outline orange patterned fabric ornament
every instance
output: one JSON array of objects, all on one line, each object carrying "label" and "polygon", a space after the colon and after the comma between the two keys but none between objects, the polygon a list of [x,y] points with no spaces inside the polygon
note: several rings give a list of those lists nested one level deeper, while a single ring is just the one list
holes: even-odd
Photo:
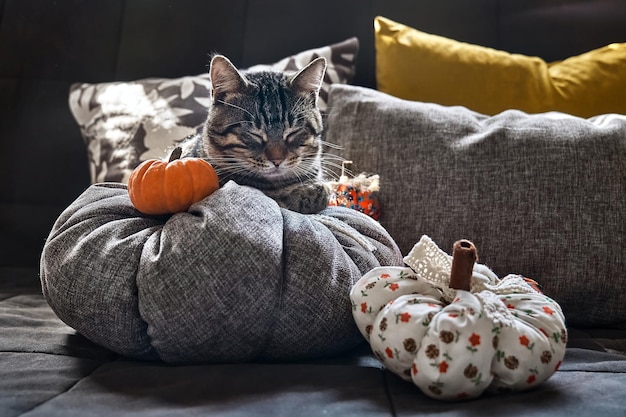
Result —
[{"label": "orange patterned fabric ornament", "polygon": [[375,175],[369,176],[362,174],[352,178],[348,178],[345,174],[345,164],[352,162],[346,160],[342,165],[342,174],[338,182],[333,182],[329,183],[333,191],[329,201],[329,206],[341,206],[353,209],[363,213],[371,217],[375,220],[378,220],[380,216],[380,203],[376,195],[379,188],[379,176]]}]

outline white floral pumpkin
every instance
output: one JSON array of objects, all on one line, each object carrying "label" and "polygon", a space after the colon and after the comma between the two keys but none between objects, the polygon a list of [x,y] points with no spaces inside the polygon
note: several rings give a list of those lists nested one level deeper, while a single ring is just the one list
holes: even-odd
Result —
[{"label": "white floral pumpkin", "polygon": [[556,302],[538,291],[531,281],[518,275],[509,275],[500,280],[487,266],[472,263],[469,267],[467,290],[451,288],[450,276],[453,265],[452,257],[440,250],[430,238],[424,235],[404,260],[408,267],[381,267],[373,269],[361,278],[351,291],[354,318],[362,334],[369,342],[373,351],[389,370],[418,386],[423,392],[433,398],[451,400],[477,397],[485,391],[519,391],[531,388],[544,381],[556,372],[564,358],[567,333],[561,308]]}]

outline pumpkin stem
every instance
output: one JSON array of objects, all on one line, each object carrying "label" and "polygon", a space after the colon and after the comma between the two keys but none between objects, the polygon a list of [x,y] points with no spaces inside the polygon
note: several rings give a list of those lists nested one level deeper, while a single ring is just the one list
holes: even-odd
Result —
[{"label": "pumpkin stem", "polygon": [[459,240],[453,244],[453,255],[449,287],[454,289],[461,290],[470,291],[471,283],[471,278],[474,264],[478,258],[476,248],[473,243],[468,240]]},{"label": "pumpkin stem", "polygon": [[175,147],[172,152],[168,161],[168,163],[178,159],[180,159],[180,158],[182,154],[182,148],[179,146]]}]

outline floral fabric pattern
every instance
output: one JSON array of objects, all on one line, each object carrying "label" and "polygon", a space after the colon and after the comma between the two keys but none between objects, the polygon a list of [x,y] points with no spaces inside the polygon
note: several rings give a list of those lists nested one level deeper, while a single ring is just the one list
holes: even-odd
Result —
[{"label": "floral fabric pattern", "polygon": [[[499,294],[492,291],[473,292],[458,290],[453,301],[447,302],[441,289],[408,267],[379,267],[365,274],[351,290],[353,315],[360,331],[369,342],[373,351],[389,370],[418,386],[425,394],[437,399],[456,400],[477,397],[487,390],[495,392],[519,391],[531,388],[544,381],[557,371],[564,357],[567,335],[563,315],[559,306],[554,300],[534,290],[528,292]],[[513,279],[517,282],[519,275],[503,277],[502,282]]]},{"label": "floral fabric pattern", "polygon": [[[168,149],[188,136],[196,133],[202,128],[210,102],[211,85],[209,73],[172,79],[147,79],[135,81],[92,84],[82,83],[72,85],[69,96],[69,107],[80,129],[87,148],[92,183],[109,181],[126,183],[130,174],[135,167],[147,159],[163,157]],[[359,45],[356,37],[343,42],[301,52],[270,65],[256,65],[247,71],[271,70],[282,71],[297,71],[318,57],[323,56],[328,60],[327,70],[320,94],[319,107],[325,111],[330,85],[334,83],[348,83],[352,81],[355,70],[355,61]]]},{"label": "floral fabric pattern", "polygon": [[328,184],[332,191],[329,201],[329,206],[342,206],[356,210],[369,216],[375,220],[379,220],[381,214],[380,203],[377,194],[379,190],[379,175],[374,175],[368,176],[364,174],[360,174],[356,177],[350,178],[342,174],[338,182],[330,181]]}]

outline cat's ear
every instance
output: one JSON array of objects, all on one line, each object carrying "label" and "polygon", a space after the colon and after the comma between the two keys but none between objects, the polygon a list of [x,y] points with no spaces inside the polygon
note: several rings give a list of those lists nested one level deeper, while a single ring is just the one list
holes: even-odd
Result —
[{"label": "cat's ear", "polygon": [[317,98],[322,85],[327,64],[325,57],[318,57],[298,72],[289,80],[289,84],[300,94]]},{"label": "cat's ear", "polygon": [[212,87],[212,96],[214,100],[226,94],[239,92],[246,88],[248,84],[247,80],[241,74],[237,69],[225,56],[220,55],[216,55],[212,58],[209,71]]}]

